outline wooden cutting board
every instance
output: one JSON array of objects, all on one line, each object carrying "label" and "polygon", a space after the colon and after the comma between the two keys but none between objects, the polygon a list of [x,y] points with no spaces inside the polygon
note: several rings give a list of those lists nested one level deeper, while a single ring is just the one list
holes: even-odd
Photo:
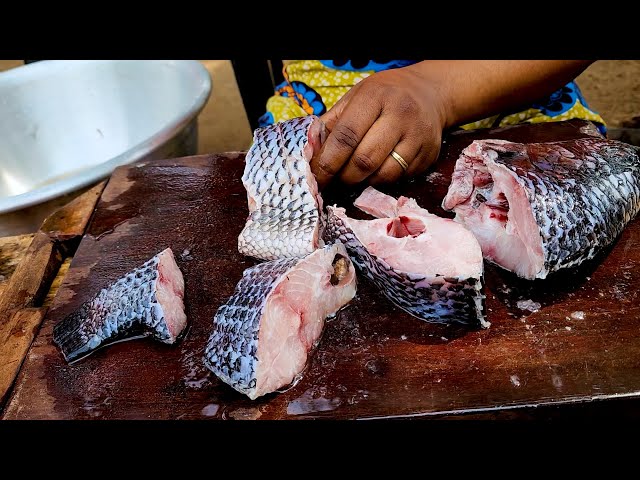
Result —
[{"label": "wooden cutting board", "polygon": [[[395,417],[492,411],[520,407],[640,395],[640,304],[636,287],[640,282],[640,221],[634,220],[611,249],[576,270],[563,272],[543,281],[525,281],[489,265],[485,275],[489,329],[481,331],[425,323],[395,308],[364,280],[359,282],[357,297],[336,319],[328,321],[321,341],[300,382],[291,389],[252,401],[216,379],[203,365],[202,357],[215,311],[230,296],[244,269],[256,263],[237,252],[237,238],[247,214],[246,195],[241,182],[244,155],[239,153],[181,158],[117,168],[106,187],[68,272],[25,361],[5,413],[7,419],[190,419],[205,418],[270,419]],[[181,343],[172,347],[146,339],[112,345],[73,365],[68,365],[52,341],[52,327],[102,288],[168,246],[172,248],[185,279],[188,332]],[[586,136],[582,121],[448,135],[437,168],[424,176],[383,190],[391,194],[411,196],[432,212],[447,216],[440,208],[457,155],[472,139],[490,137],[518,141],[556,140]],[[346,206],[350,214],[364,218],[350,205],[363,187],[350,190],[343,186],[324,192],[325,203]],[[543,307],[535,314],[518,309],[517,300],[538,301]]]}]

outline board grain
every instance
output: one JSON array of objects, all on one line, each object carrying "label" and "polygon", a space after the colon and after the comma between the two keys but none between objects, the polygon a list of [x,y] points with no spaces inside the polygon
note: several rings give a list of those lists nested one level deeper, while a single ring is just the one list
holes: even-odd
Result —
[{"label": "board grain", "polygon": [[[333,320],[327,322],[321,341],[300,381],[292,388],[251,401],[214,377],[201,360],[216,309],[229,298],[244,269],[257,262],[237,253],[237,239],[247,215],[246,194],[240,179],[244,166],[241,152],[166,160],[118,168],[106,186],[85,235],[20,372],[5,419],[271,419],[424,417],[465,413],[475,415],[530,406],[569,404],[640,395],[640,304],[636,287],[640,280],[640,221],[632,221],[612,247],[578,269],[558,273],[545,280],[525,281],[490,265],[485,269],[487,317],[492,327],[482,331],[425,323],[397,309],[364,280],[360,280],[355,300]],[[173,347],[146,339],[120,343],[100,350],[76,364],[68,365],[52,341],[52,327],[107,285],[168,246],[172,248],[185,279],[188,330],[183,340]],[[548,141],[588,136],[584,122],[569,122],[447,135],[438,165],[421,177],[383,189],[388,194],[414,196],[420,205],[437,214],[451,216],[440,209],[457,154],[475,138],[501,138],[517,141]],[[363,187],[332,186],[323,193],[325,203],[347,206],[347,213],[365,218],[350,205]],[[517,300],[538,301],[543,307],[534,313],[518,309]]]}]

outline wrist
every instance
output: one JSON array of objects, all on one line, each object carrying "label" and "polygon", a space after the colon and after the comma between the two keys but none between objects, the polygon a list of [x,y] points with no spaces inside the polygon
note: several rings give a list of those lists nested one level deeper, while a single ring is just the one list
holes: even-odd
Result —
[{"label": "wrist", "polygon": [[455,100],[451,93],[452,87],[452,83],[448,77],[446,69],[439,65],[434,66],[432,61],[424,61],[405,68],[412,68],[417,75],[421,78],[425,88],[425,95],[429,98],[436,113],[440,121],[440,125],[443,130],[450,128],[457,125],[457,119],[455,105]]}]

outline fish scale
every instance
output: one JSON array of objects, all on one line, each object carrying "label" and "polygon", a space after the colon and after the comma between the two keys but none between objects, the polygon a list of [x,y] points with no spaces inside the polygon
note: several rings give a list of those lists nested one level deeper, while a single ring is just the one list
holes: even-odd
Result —
[{"label": "fish scale", "polygon": [[374,255],[369,252],[339,215],[334,207],[328,206],[327,224],[325,234],[327,239],[333,241],[338,240],[345,245],[352,261],[360,273],[369,280],[394,304],[417,318],[434,323],[458,323],[480,327],[488,327],[484,314],[484,296],[482,292],[482,279],[445,277],[441,275],[427,276],[398,271],[390,266],[381,258]]},{"label": "fish scale", "polygon": [[252,145],[246,156],[246,162],[242,180],[248,195],[250,212],[245,225],[238,238],[238,249],[242,254],[265,260],[293,257],[309,254],[321,245],[322,209],[321,198],[317,191],[317,184],[310,170],[309,162],[326,137],[326,129],[319,117],[311,115],[289,120],[255,130]]},{"label": "fish scale", "polygon": [[[612,243],[640,210],[640,157],[636,147],[622,142],[595,137],[556,142],[523,144],[497,140],[487,140],[475,141],[463,151],[456,164],[453,180],[443,204],[445,210],[460,210],[459,204],[464,204],[455,197],[465,171],[472,162],[502,166],[513,172],[513,177],[526,194],[533,216],[538,227],[543,255],[543,267],[535,274],[535,278],[545,278],[549,273],[565,268],[572,267],[592,258],[606,246]],[[455,216],[460,221],[465,222],[464,217]]]},{"label": "fish scale", "polygon": [[[67,361],[77,360],[95,351],[98,347],[108,345],[119,341],[145,336],[150,336],[164,343],[173,344],[179,335],[174,335],[168,327],[167,319],[156,295],[160,276],[160,261],[171,262],[175,267],[175,271],[179,272],[170,249],[166,249],[102,290],[90,300],[82,304],[80,308],[55,325],[53,332],[53,340],[61,349]],[[183,282],[181,274],[178,280],[183,294]]]},{"label": "fish scale", "polygon": [[[368,186],[354,202],[355,206],[377,218],[373,220],[358,220],[347,217],[345,209],[335,206],[327,206],[327,224],[325,230],[325,240],[343,242],[359,273],[371,281],[388,300],[419,319],[435,323],[458,323],[474,327],[486,328],[490,325],[485,318],[484,307],[482,254],[479,245],[471,232],[449,220],[434,215],[419,206],[414,199],[403,197],[396,199]],[[445,233],[458,240],[459,250],[453,249],[441,241]],[[402,227],[391,227],[399,223],[405,226],[406,231],[402,231]],[[421,259],[432,259],[425,262]]]},{"label": "fish scale", "polygon": [[[260,335],[266,330],[272,332],[274,324],[278,329],[278,334],[289,340],[305,331],[309,324],[321,326],[317,334],[321,333],[325,318],[315,318],[321,311],[333,315],[355,296],[356,286],[355,274],[345,275],[334,285],[329,278],[334,260],[341,259],[347,264],[346,271],[354,270],[344,246],[338,242],[323,247],[304,257],[284,258],[260,263],[245,270],[232,295],[225,304],[219,307],[214,316],[212,330],[204,354],[205,365],[223,381],[253,399],[268,392],[259,390],[265,386],[257,382],[261,364],[273,367],[266,352],[269,348],[269,342],[273,342],[273,334]],[[306,285],[310,290],[322,289],[324,294],[318,295],[312,290],[305,298],[305,305],[299,306],[290,303],[293,299],[287,296],[287,285],[290,275],[299,275],[302,271]],[[299,349],[287,341],[284,345],[278,344],[277,356],[286,358]],[[286,305],[287,311],[296,312],[298,325],[291,323],[291,319],[283,318],[277,306]],[[308,356],[319,340],[318,336],[302,346]],[[266,376],[277,375],[279,371],[263,367],[261,375]],[[279,388],[297,380],[293,377],[273,388]],[[300,365],[300,371],[295,372],[297,377],[305,365]],[[269,302],[273,294],[275,298],[274,303]]]},{"label": "fish scale", "polygon": [[[268,298],[268,294],[280,278],[299,261],[295,258],[286,258],[259,264],[244,271],[242,278],[236,287],[234,294],[228,299],[227,303],[219,308],[214,317],[214,326],[205,351],[205,363],[217,376],[237,390],[246,393],[256,386],[255,353],[257,348],[261,317]],[[247,359],[241,366],[235,363],[238,358]]]}]

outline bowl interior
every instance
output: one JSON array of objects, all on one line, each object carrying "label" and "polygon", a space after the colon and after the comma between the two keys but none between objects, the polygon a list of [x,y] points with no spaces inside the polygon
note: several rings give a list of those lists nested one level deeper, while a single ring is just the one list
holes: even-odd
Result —
[{"label": "bowl interior", "polygon": [[[210,93],[210,80],[205,68],[196,61],[131,60],[85,61],[42,61],[0,73],[0,199],[17,196],[47,186],[91,169],[134,149],[160,135],[166,140],[172,130],[183,126],[201,110]],[[134,154],[119,163],[137,160]]]}]

